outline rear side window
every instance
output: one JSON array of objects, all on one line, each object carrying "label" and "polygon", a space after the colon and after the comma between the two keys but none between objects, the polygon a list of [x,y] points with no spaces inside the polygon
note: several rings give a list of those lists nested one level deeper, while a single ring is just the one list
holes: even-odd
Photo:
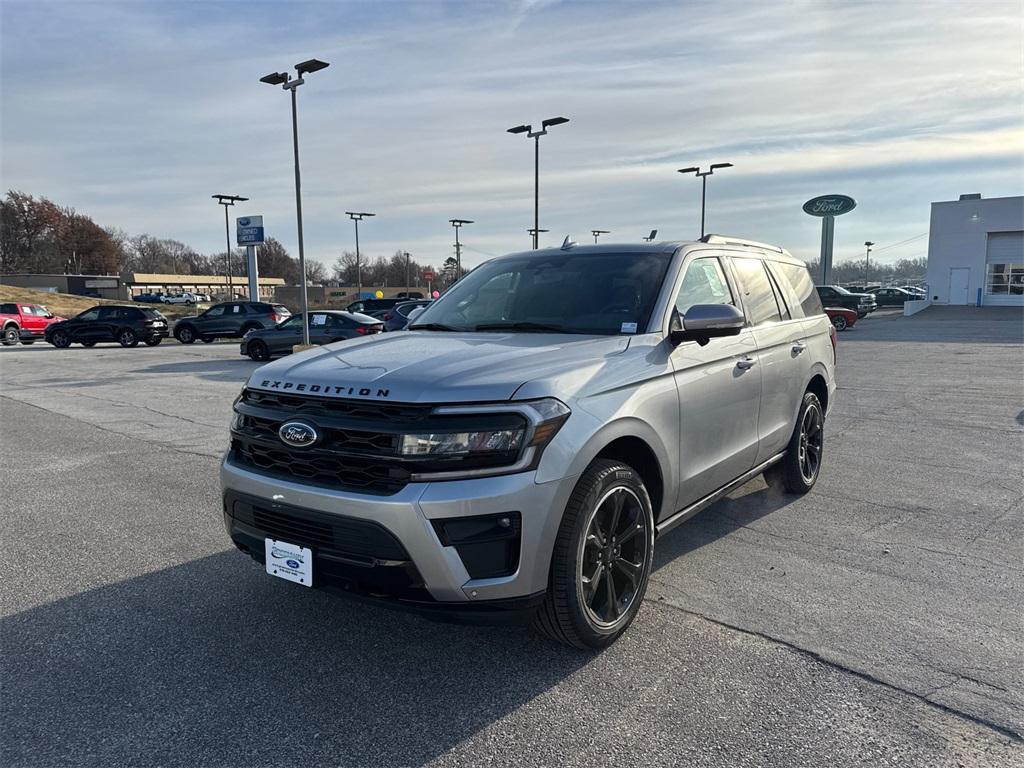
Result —
[{"label": "rear side window", "polygon": [[760,259],[740,258],[733,257],[732,261],[735,267],[744,301],[744,306],[751,324],[756,326],[764,323],[780,321],[782,316],[776,297],[764,265]]},{"label": "rear side window", "polygon": [[793,295],[805,317],[812,317],[824,313],[819,295],[814,285],[808,267],[780,262],[774,262],[771,268],[786,282],[793,291]]},{"label": "rear side window", "polygon": [[145,309],[141,310],[135,310],[141,313],[145,318],[152,319],[157,319],[161,317],[160,313],[155,310],[151,309]]},{"label": "rear side window", "polygon": [[0,313],[7,314],[19,314],[18,311],[17,305],[12,303],[6,304],[0,304]]}]

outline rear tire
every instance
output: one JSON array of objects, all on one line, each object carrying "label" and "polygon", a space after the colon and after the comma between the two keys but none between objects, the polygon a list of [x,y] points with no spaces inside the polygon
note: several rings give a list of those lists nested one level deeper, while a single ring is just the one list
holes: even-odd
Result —
[{"label": "rear tire", "polygon": [[31,339],[29,340],[23,340],[22,339],[21,344],[28,346],[26,345],[31,345],[35,343],[35,339]]},{"label": "rear tire", "polygon": [[795,428],[784,455],[781,460],[764,472],[765,481],[771,487],[781,489],[790,494],[805,494],[813,488],[819,476],[824,449],[824,414],[817,396],[808,390],[804,395],[798,414]]},{"label": "rear tire", "polygon": [[840,315],[836,315],[836,316],[832,318],[832,323],[837,331],[844,331],[848,326],[848,322],[846,318]]},{"label": "rear tire", "polygon": [[534,619],[534,626],[544,634],[564,644],[583,649],[600,649],[608,646],[624,632],[638,612],[646,590],[653,560],[654,538],[653,512],[648,493],[639,475],[631,467],[616,461],[598,459],[591,464],[579,479],[567,504],[554,546],[547,594]]},{"label": "rear tire", "polygon": [[117,339],[120,345],[125,348],[131,348],[137,346],[139,342],[138,336],[136,334],[133,330],[126,328],[120,330],[117,335]]},{"label": "rear tire", "polygon": [[60,330],[53,332],[50,338],[50,343],[57,348],[68,348],[71,344],[71,339],[67,332]]},{"label": "rear tire", "polygon": [[190,326],[184,326],[175,329],[174,334],[175,338],[182,344],[191,344],[195,341],[196,337],[194,329]]},{"label": "rear tire", "polygon": [[2,339],[0,341],[4,346],[12,346],[18,344],[20,340],[20,333],[18,328],[12,325],[7,327],[3,331]]},{"label": "rear tire", "polygon": [[248,343],[247,353],[252,360],[259,362],[270,360],[270,354],[269,349],[265,342],[259,339],[256,339]]}]

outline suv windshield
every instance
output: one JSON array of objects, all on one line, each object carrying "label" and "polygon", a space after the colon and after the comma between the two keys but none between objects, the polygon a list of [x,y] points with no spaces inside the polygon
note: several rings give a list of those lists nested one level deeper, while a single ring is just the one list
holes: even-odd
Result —
[{"label": "suv windshield", "polygon": [[670,259],[670,252],[569,253],[505,257],[485,263],[461,280],[417,317],[410,329],[428,328],[433,330],[551,332],[598,334],[644,333]]}]

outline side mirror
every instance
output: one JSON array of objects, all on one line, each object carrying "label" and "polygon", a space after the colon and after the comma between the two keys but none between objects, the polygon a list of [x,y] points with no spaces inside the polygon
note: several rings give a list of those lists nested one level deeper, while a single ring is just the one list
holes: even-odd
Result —
[{"label": "side mirror", "polygon": [[712,338],[738,335],[745,325],[745,319],[741,311],[734,306],[723,304],[693,305],[684,317],[680,317],[677,310],[673,309],[669,335],[670,342],[674,347],[685,341],[695,341],[703,347]]}]

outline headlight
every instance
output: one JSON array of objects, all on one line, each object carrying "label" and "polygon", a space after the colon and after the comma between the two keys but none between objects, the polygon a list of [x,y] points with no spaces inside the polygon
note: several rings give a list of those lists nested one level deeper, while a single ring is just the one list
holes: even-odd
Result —
[{"label": "headlight", "polygon": [[497,430],[470,431],[447,433],[418,433],[402,435],[399,450],[400,454],[407,456],[450,456],[474,453],[516,453],[522,445],[525,429],[501,429]]},{"label": "headlight", "polygon": [[571,413],[568,407],[553,397],[541,400],[504,403],[438,407],[432,412],[435,417],[451,417],[451,427],[438,425],[433,431],[413,432],[400,435],[398,442],[398,455],[417,461],[418,471],[413,471],[412,480],[448,479],[523,471],[536,467],[544,448],[552,439]]},{"label": "headlight", "polygon": [[243,340],[248,338],[254,333],[256,329],[255,328],[251,328],[242,336]]}]

